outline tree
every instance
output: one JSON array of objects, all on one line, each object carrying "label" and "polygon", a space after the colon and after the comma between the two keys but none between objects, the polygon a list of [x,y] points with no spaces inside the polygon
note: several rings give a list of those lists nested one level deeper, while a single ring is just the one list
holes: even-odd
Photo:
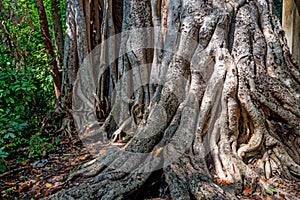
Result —
[{"label": "tree", "polygon": [[58,67],[60,70],[63,63],[64,47],[63,30],[61,18],[62,18],[61,14],[60,3],[58,0],[51,0],[51,17],[52,19],[55,38],[55,48],[57,51],[57,62],[59,67]]},{"label": "tree", "polygon": [[[44,45],[48,55],[49,59],[50,59],[49,64],[50,69],[53,79],[56,98],[59,98],[61,90],[62,85],[61,81],[61,77],[60,66],[57,64],[60,62],[57,62],[55,52],[54,54],[54,49],[52,44],[49,30],[47,18],[43,2],[43,0],[36,0],[36,4],[38,11],[39,14],[41,31],[43,36]],[[55,25],[54,27],[56,28],[59,26]],[[55,28],[55,33],[57,33],[57,31]],[[56,36],[56,40],[57,42],[57,38]]]},{"label": "tree", "polygon": [[[2,0],[0,3],[0,36],[1,40],[0,51],[0,153],[0,172],[5,172],[8,168],[7,161],[16,155],[20,158],[28,157],[32,158],[42,155],[41,142],[39,142],[38,151],[32,151],[33,140],[31,138],[37,139],[38,131],[45,115],[52,109],[55,98],[53,88],[53,83],[48,65],[47,53],[43,42],[41,30],[39,24],[39,15],[35,5],[35,0],[31,0],[27,1],[19,0],[12,2],[8,0]],[[25,151],[20,151],[19,146],[30,147]]]},{"label": "tree", "polygon": [[[82,169],[70,176],[70,188],[55,194],[49,198],[70,199],[141,199],[148,195],[140,191],[155,189],[152,197],[169,197],[173,199],[235,199],[237,194],[249,195],[256,190],[260,191],[261,199],[275,190],[277,178],[281,183],[300,179],[300,146],[299,67],[289,52],[281,25],[275,13],[272,1],[260,0],[247,1],[155,0],[125,0],[90,2],[70,0],[67,5],[67,32],[65,58],[66,73],[65,78],[73,85],[72,108],[75,124],[84,143],[91,148],[97,148],[101,153],[95,161],[84,165]],[[296,195],[277,188],[276,193],[295,200]],[[73,186],[71,182],[79,178],[87,180],[83,183]],[[115,145],[122,140],[128,140],[125,146],[119,147]]]}]

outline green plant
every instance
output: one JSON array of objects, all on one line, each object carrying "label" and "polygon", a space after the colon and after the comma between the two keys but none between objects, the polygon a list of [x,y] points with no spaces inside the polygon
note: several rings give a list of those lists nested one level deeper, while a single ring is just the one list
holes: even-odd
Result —
[{"label": "green plant", "polygon": [[4,147],[1,147],[0,150],[0,159],[3,159],[7,157],[8,155],[8,153],[4,151]]},{"label": "green plant", "polygon": [[0,172],[2,173],[6,171],[5,161],[4,160],[8,155],[8,153],[4,151],[4,147],[0,147]]},{"label": "green plant", "polygon": [[33,135],[32,135],[29,141],[29,153],[28,157],[30,158],[34,158],[43,156],[44,152],[49,152],[53,150],[54,149],[54,145],[48,142],[51,139],[46,137],[41,137],[41,135],[39,134],[35,134]]},{"label": "green plant", "polygon": [[6,194],[10,194],[9,193],[14,190],[14,187],[11,187],[7,189],[3,192]]},{"label": "green plant", "polygon": [[[19,148],[25,149],[29,147],[31,155],[41,155],[38,145],[44,144],[46,139],[36,138],[35,133],[39,131],[43,117],[52,110],[55,98],[52,79],[48,65],[48,58],[43,44],[42,35],[40,29],[38,13],[36,9],[34,0],[17,0],[13,2],[6,0],[0,2],[0,60],[0,153],[0,160],[7,159],[12,156],[14,152],[19,152]],[[44,147],[47,151],[51,146],[47,145]],[[3,161],[0,165],[5,165]]]},{"label": "green plant", "polygon": [[61,140],[59,136],[55,137],[54,141],[55,145],[58,145],[59,144]]}]

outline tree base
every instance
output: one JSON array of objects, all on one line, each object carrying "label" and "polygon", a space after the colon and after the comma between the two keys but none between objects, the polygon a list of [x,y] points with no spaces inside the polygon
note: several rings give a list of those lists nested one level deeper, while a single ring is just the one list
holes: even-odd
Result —
[{"label": "tree base", "polygon": [[[278,188],[274,188],[273,178],[278,176],[282,179],[299,181],[300,175],[300,125],[299,89],[300,77],[299,68],[289,54],[278,18],[274,14],[272,3],[264,0],[242,1],[208,1],[190,0],[182,1],[172,0],[165,4],[167,23],[163,22],[161,28],[149,33],[147,28],[152,27],[151,9],[157,9],[156,1],[135,0],[124,3],[124,20],[122,26],[123,31],[144,29],[138,35],[130,31],[122,35],[118,70],[112,68],[109,83],[115,84],[116,94],[111,112],[102,128],[98,124],[96,104],[98,100],[95,95],[99,89],[97,79],[105,69],[95,69],[88,57],[85,64],[78,73],[78,79],[74,86],[73,105],[73,113],[78,129],[87,131],[82,137],[86,145],[95,139],[103,141],[122,137],[122,131],[133,137],[123,148],[109,147],[92,163],[70,176],[70,182],[78,178],[87,178],[87,182],[58,193],[50,198],[69,199],[128,199],[142,193],[138,189],[158,183],[153,174],[160,173],[164,181],[160,181],[163,191],[168,191],[168,196],[175,200],[182,199],[238,199],[241,195],[264,199],[270,195],[297,200],[298,196]],[[150,46],[140,46],[148,43],[153,35],[156,45],[165,49]],[[104,45],[98,54],[106,57]],[[144,65],[151,63],[152,71]],[[89,124],[93,124],[90,129],[85,129]],[[152,78],[162,80],[151,82]],[[112,135],[105,132],[112,129]],[[173,29],[181,31],[172,33]],[[110,91],[113,100],[114,92]],[[140,12],[148,9],[148,13]]]},{"label": "tree base", "polygon": [[[151,154],[144,155],[130,154],[122,149],[115,147],[106,150],[96,159],[84,165],[81,170],[70,175],[68,182],[69,189],[63,190],[44,199],[47,199],[116,199],[152,199],[156,198],[165,199],[239,199],[265,199],[270,196],[273,199],[290,199],[297,200],[300,196],[300,185],[295,181],[287,180],[277,175],[268,179],[263,175],[261,175],[260,169],[251,165],[245,165],[241,159],[237,159],[233,163],[237,166],[242,165],[246,173],[242,175],[241,181],[232,182],[228,179],[223,179],[211,177],[205,166],[206,161],[200,165],[199,159],[189,153],[185,153],[179,157],[177,162],[171,163],[166,166],[163,166],[162,152],[153,151]],[[211,158],[206,157],[207,164]]]}]

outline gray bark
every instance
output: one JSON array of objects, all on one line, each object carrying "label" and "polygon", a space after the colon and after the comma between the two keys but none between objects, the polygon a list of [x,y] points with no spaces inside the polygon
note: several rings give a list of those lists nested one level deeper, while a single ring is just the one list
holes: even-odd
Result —
[{"label": "gray bark", "polygon": [[51,14],[54,33],[55,39],[55,46],[57,53],[56,52],[57,58],[57,62],[60,70],[61,69],[62,69],[63,60],[64,52],[64,43],[62,26],[60,10],[60,4],[58,0],[51,0]]},{"label": "gray bark", "polygon": [[[52,195],[50,199],[117,199],[150,198],[138,192],[155,183],[155,171],[159,170],[163,177],[161,191],[156,193],[157,197],[166,197],[174,199],[237,199],[245,189],[250,187],[254,189],[246,194],[249,199],[256,188],[261,191],[260,198],[267,198],[266,188],[279,187],[275,180],[279,177],[282,182],[299,179],[300,175],[299,147],[300,123],[300,109],[299,105],[300,89],[299,67],[289,53],[280,23],[272,6],[272,2],[262,0],[256,1],[207,1],[195,0],[175,1],[125,0],[123,3],[122,32],[120,36],[110,40],[107,36],[115,33],[114,15],[110,1],[103,1],[101,33],[103,37],[101,46],[89,55],[78,72],[73,95],[73,108],[75,122],[85,145],[97,142],[96,147],[108,149],[93,162],[85,165],[81,170],[71,175],[69,179],[71,188]],[[110,99],[111,111],[103,125],[98,117],[96,105],[101,93],[99,83],[111,83],[115,89],[109,90],[107,95]],[[286,190],[277,189],[277,194],[289,199],[297,199],[295,195]],[[131,139],[121,148],[114,146],[115,141],[122,140],[124,134]],[[76,186],[71,185],[78,177],[87,181]],[[138,32],[136,28],[142,28],[147,31]],[[121,43],[119,47],[115,42],[117,38]],[[109,76],[103,75],[105,70],[109,72]],[[114,61],[117,56],[117,68]],[[113,139],[112,144],[106,141]],[[159,29],[150,29],[154,26]]]}]

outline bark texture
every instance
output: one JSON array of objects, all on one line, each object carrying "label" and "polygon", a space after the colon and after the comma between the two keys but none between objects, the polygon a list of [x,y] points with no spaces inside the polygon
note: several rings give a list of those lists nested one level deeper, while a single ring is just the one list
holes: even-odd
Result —
[{"label": "bark texture", "polygon": [[[224,0],[132,0],[116,1],[104,0],[99,2],[100,10],[94,11],[102,21],[92,28],[87,28],[85,21],[92,20],[83,4],[74,4],[76,25],[85,30],[76,32],[78,38],[83,38],[81,43],[75,44],[70,41],[69,45],[77,46],[78,58],[82,62],[74,84],[73,97],[73,114],[79,133],[86,145],[98,147],[101,154],[98,158],[70,176],[70,188],[52,195],[50,199],[133,199],[150,198],[142,191],[156,189],[152,197],[179,199],[237,199],[242,194],[249,199],[256,190],[260,191],[260,198],[265,200],[268,188],[277,187],[277,195],[287,199],[298,199],[297,195],[280,189],[276,180],[287,181],[300,181],[300,106],[299,67],[289,52],[280,23],[275,14],[272,1],[262,0],[244,1]],[[90,47],[85,44],[95,40],[101,43],[92,54],[86,55]],[[127,138],[128,142],[123,147],[117,147],[116,143]],[[85,182],[75,186],[77,178],[85,179]],[[109,37],[122,30],[119,37]],[[85,35],[91,30],[97,30],[91,35]],[[111,111],[106,118],[105,114],[109,107]]]},{"label": "bark texture", "polygon": [[283,17],[282,21],[283,29],[284,29],[286,33],[287,43],[294,57],[297,61],[299,64],[300,60],[300,1],[298,0],[291,1],[287,0],[283,1],[283,8],[282,13]]},{"label": "bark texture", "polygon": [[51,40],[46,14],[43,2],[43,0],[36,0],[36,4],[38,11],[39,14],[41,31],[43,36],[43,40],[47,54],[50,60],[49,63],[50,70],[54,81],[54,86],[56,97],[57,98],[59,98],[61,91],[62,81],[60,69],[57,63],[56,57],[55,55],[53,46]]},{"label": "bark texture", "polygon": [[54,33],[55,39],[55,46],[57,53],[56,52],[57,58],[57,62],[60,69],[62,68],[64,51],[64,42],[62,24],[61,18],[62,18],[61,14],[60,3],[58,0],[52,0],[50,1],[51,5],[51,14],[53,26]]}]

